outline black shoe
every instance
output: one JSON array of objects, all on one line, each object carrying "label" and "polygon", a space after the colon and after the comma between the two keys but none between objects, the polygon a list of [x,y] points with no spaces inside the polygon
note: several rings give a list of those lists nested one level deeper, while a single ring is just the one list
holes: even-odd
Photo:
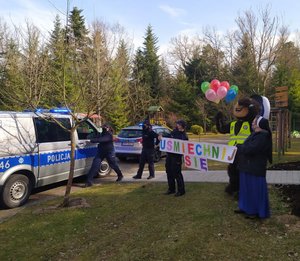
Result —
[{"label": "black shoe", "polygon": [[116,182],[118,182],[122,181],[123,177],[124,176],[121,176],[117,178]]},{"label": "black shoe", "polygon": [[168,195],[176,193],[174,192],[176,191],[171,191],[169,190],[165,192],[164,195]]},{"label": "black shoe", "polygon": [[248,219],[256,219],[257,217],[257,215],[246,215],[245,218]]},{"label": "black shoe", "polygon": [[238,214],[244,214],[245,212],[243,210],[237,209],[233,211],[235,212],[233,213]]},{"label": "black shoe", "polygon": [[177,192],[175,195],[175,197],[183,196],[185,193],[186,192]]},{"label": "black shoe", "polygon": [[131,178],[135,179],[141,179],[141,177],[137,175],[136,175]]},{"label": "black shoe", "polygon": [[86,188],[89,187],[93,186],[93,183],[89,182],[86,182],[84,187]]},{"label": "black shoe", "polygon": [[153,176],[149,176],[147,177],[148,181],[149,179],[153,179],[155,177]]},{"label": "black shoe", "polygon": [[227,185],[225,188],[225,191],[228,195],[233,196],[234,194],[234,192],[231,185]]}]

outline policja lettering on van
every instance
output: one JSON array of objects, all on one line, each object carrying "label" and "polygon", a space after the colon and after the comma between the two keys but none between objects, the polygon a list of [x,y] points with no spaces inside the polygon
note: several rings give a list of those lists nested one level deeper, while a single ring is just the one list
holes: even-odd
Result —
[{"label": "policja lettering on van", "polygon": [[54,163],[61,162],[70,161],[70,152],[66,152],[68,151],[65,152],[55,153],[47,156],[47,163]]}]

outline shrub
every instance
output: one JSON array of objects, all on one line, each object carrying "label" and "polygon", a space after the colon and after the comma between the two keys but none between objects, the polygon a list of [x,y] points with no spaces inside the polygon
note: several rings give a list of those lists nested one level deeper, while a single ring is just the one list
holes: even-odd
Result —
[{"label": "shrub", "polygon": [[300,138],[300,132],[295,130],[294,130],[291,135],[293,138]]},{"label": "shrub", "polygon": [[191,127],[191,131],[193,134],[200,135],[202,132],[203,134],[203,127],[198,125],[192,125]]},{"label": "shrub", "polygon": [[218,133],[216,125],[213,125],[211,129],[211,132],[217,134]]}]

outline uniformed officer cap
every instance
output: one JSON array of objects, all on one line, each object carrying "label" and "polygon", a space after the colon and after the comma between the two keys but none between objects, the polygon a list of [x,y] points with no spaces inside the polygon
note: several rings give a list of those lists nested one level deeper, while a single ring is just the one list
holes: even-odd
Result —
[{"label": "uniformed officer cap", "polygon": [[151,122],[150,124],[149,120],[145,120],[143,123],[144,125],[151,126]]},{"label": "uniformed officer cap", "polygon": [[105,123],[100,127],[105,128],[111,128],[110,124],[106,123]]},{"label": "uniformed officer cap", "polygon": [[183,126],[181,127],[185,129],[186,127],[186,122],[183,120],[180,120],[176,121],[176,124],[180,124],[178,125]]}]

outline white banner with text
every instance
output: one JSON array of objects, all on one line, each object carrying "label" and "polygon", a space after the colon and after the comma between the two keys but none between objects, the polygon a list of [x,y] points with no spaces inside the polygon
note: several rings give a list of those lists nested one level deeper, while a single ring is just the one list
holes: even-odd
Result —
[{"label": "white banner with text", "polygon": [[208,171],[207,159],[229,163],[233,163],[236,153],[237,149],[235,146],[231,146],[223,144],[219,144],[203,142],[194,142],[190,141],[167,138],[163,138],[160,142],[160,150],[166,152],[185,155],[184,156],[185,167],[198,169],[202,171]]}]

